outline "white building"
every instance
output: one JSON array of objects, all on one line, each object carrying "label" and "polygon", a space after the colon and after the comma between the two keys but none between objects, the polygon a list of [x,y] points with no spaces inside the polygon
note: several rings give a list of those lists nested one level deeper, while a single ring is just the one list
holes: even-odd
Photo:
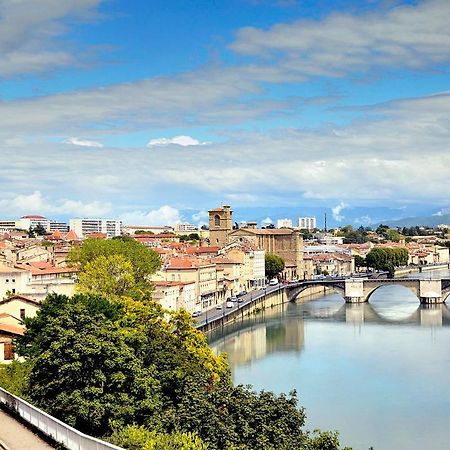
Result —
[{"label": "white building", "polygon": [[69,226],[68,224],[64,222],[59,222],[51,220],[49,226],[49,231],[53,232],[54,231],[59,231],[65,233],[69,231]]},{"label": "white building", "polygon": [[175,232],[180,233],[189,233],[197,231],[197,229],[194,225],[187,223],[180,223],[175,225]]},{"label": "white building", "polygon": [[16,223],[17,228],[25,230],[34,229],[38,227],[38,226],[42,226],[46,231],[50,231],[50,220],[45,217],[38,215],[28,215],[20,218]]},{"label": "white building", "polygon": [[118,220],[106,219],[81,219],[77,218],[75,219],[70,219],[70,230],[72,230],[78,235],[76,236],[86,237],[94,233],[101,233],[106,234],[108,238],[119,236],[122,234],[122,222]]},{"label": "white building", "polygon": [[316,228],[316,217],[300,217],[302,218],[298,218],[298,228],[303,229],[310,231]]},{"label": "white building", "polygon": [[291,219],[283,218],[285,219],[281,219],[277,220],[277,228],[292,228],[292,221]]}]

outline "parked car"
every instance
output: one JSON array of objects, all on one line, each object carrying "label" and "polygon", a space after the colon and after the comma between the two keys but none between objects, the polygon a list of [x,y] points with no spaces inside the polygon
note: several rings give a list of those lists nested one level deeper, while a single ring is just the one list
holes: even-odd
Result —
[{"label": "parked car", "polygon": [[192,317],[197,317],[201,315],[203,313],[200,311],[196,311],[192,313]]},{"label": "parked car", "polygon": [[270,286],[273,286],[278,284],[278,280],[274,278],[275,279],[271,279],[269,283]]},{"label": "parked car", "polygon": [[222,304],[217,304],[216,307],[216,309],[220,310],[221,308],[222,310]]},{"label": "parked car", "polygon": [[229,308],[233,308],[234,304],[231,300],[228,300],[226,303],[226,307]]},{"label": "parked car", "polygon": [[229,300],[233,302],[236,302],[238,300],[237,296],[234,295],[230,297]]}]

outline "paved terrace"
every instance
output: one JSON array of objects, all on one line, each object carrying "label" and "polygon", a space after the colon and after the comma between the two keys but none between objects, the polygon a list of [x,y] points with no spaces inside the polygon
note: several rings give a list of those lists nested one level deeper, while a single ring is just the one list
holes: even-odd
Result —
[{"label": "paved terrace", "polygon": [[53,450],[54,448],[47,443],[7,413],[0,409],[0,449],[15,450]]}]

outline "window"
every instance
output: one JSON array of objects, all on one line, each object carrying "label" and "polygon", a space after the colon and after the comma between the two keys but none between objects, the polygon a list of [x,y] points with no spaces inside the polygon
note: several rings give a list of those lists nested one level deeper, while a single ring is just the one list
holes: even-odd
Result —
[{"label": "window", "polygon": [[12,291],[13,294],[17,293],[16,292],[15,288],[13,288]]},{"label": "window", "polygon": [[220,225],[220,217],[219,215],[215,215],[214,218],[214,225],[217,227],[221,226]]},{"label": "window", "polygon": [[23,319],[25,318],[25,310],[26,309],[22,308],[20,310],[20,318]]}]

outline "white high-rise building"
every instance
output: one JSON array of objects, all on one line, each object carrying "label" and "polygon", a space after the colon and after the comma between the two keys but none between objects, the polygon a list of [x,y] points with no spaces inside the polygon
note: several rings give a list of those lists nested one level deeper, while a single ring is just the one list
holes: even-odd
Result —
[{"label": "white high-rise building", "polygon": [[20,218],[16,223],[17,228],[24,229],[22,230],[36,229],[36,227],[41,226],[46,230],[44,231],[49,231],[50,224],[50,220],[45,217],[38,215],[28,215]]},{"label": "white high-rise building", "polygon": [[181,232],[179,233],[189,232],[193,232],[197,230],[197,229],[194,225],[187,223],[179,223],[175,225],[175,232]]},{"label": "white high-rise building", "polygon": [[303,229],[310,231],[316,228],[316,217],[303,217],[298,219],[298,228]]},{"label": "white high-rise building", "polygon": [[106,234],[108,238],[119,236],[122,234],[122,221],[109,219],[81,219],[77,218],[75,219],[70,219],[70,230],[72,230],[80,237],[86,237],[94,233],[102,233]]},{"label": "white high-rise building", "polygon": [[277,228],[292,228],[292,220],[290,219],[284,218],[286,219],[281,219],[277,220]]}]

